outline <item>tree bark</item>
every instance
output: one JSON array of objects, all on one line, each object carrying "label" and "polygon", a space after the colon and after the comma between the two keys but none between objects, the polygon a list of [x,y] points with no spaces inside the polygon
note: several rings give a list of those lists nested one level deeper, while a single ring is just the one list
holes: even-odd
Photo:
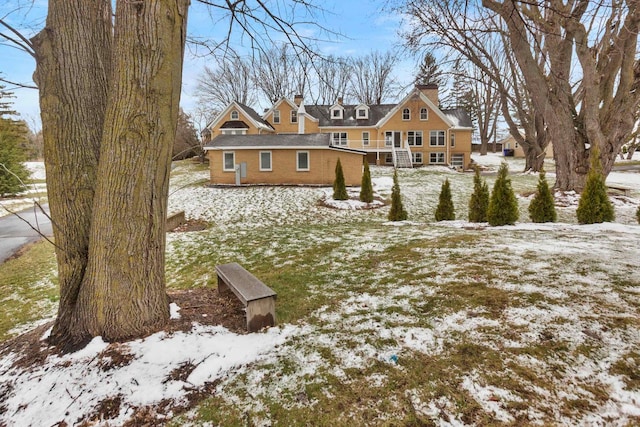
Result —
[{"label": "tree bark", "polygon": [[107,340],[120,340],[147,334],[166,323],[169,317],[169,304],[165,288],[164,264],[165,250],[165,228],[172,147],[175,136],[179,107],[188,0],[158,0],[141,2],[118,2],[116,13],[114,80],[106,114],[90,237],[90,256],[74,317],[75,331],[86,336],[102,336]]},{"label": "tree bark", "polygon": [[141,2],[118,1],[114,26],[112,22],[110,0],[51,0],[45,29],[34,38],[37,54],[36,78],[39,85],[50,205],[57,249],[61,298],[59,310],[50,341],[64,350],[75,350],[96,335],[112,341],[145,335],[166,322],[169,316],[164,274],[165,230],[171,154],[178,115],[188,0],[153,0]]},{"label": "tree bark", "polygon": [[33,40],[37,63],[34,79],[38,83],[43,127],[44,157],[47,175],[48,201],[54,226],[53,230],[56,247],[60,300],[57,318],[51,336],[51,342],[58,343],[64,341],[68,333],[88,258],[89,233],[101,138],[107,98],[111,58],[111,6],[109,0],[90,1],[82,0],[50,0],[46,26]]}]

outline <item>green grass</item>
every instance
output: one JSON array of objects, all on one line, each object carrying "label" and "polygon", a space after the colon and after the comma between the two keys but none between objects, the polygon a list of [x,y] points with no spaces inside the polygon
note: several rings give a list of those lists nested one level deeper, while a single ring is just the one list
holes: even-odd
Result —
[{"label": "green grass", "polygon": [[52,315],[55,311],[59,297],[55,273],[56,267],[53,245],[45,241],[41,241],[23,249],[22,255],[16,258],[10,259],[0,265],[0,304],[3,314],[0,318],[0,342],[15,335],[11,330],[41,319],[48,314]]}]

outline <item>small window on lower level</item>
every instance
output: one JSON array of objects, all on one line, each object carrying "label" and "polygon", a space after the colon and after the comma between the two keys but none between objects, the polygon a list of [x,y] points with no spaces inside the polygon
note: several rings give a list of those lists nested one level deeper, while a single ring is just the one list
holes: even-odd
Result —
[{"label": "small window on lower level", "polygon": [[309,171],[310,169],[309,156],[309,152],[307,151],[298,151],[297,154],[297,171]]},{"label": "small window on lower level", "polygon": [[435,153],[430,153],[430,159],[429,163],[432,164],[444,164],[445,162],[445,153],[443,152],[433,152]]},{"label": "small window on lower level", "polygon": [[223,170],[226,171],[235,171],[235,152],[224,152],[223,155]]},{"label": "small window on lower level", "polygon": [[261,151],[260,154],[260,171],[271,171],[272,169],[272,155],[271,151]]},{"label": "small window on lower level", "polygon": [[412,153],[412,160],[413,164],[422,164],[423,162],[423,153],[419,152],[414,152],[416,153]]}]

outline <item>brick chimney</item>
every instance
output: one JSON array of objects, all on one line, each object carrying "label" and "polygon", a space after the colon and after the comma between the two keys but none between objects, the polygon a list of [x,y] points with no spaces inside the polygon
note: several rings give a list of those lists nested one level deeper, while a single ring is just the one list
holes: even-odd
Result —
[{"label": "brick chimney", "polygon": [[298,95],[294,95],[294,104],[298,106],[300,105],[303,99],[303,95],[297,94]]},{"label": "brick chimney", "polygon": [[343,99],[342,97],[338,97],[337,102],[340,105],[344,104],[343,103]]},{"label": "brick chimney", "polygon": [[424,94],[437,106],[439,106],[438,95],[438,85],[434,83],[423,84],[425,85],[419,84],[415,87]]}]

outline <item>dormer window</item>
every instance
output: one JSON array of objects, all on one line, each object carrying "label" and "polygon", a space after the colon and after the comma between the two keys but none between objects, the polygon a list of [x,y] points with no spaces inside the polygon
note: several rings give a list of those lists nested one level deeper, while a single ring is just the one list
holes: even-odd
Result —
[{"label": "dormer window", "polygon": [[409,119],[410,121],[410,110],[408,108],[404,108],[402,112],[402,120],[408,121]]},{"label": "dormer window", "polygon": [[239,114],[237,110],[232,110],[230,116],[231,120],[239,120]]},{"label": "dormer window", "polygon": [[359,120],[368,119],[369,108],[366,104],[361,104],[356,107],[356,119]]},{"label": "dormer window", "polygon": [[331,112],[332,119],[342,119],[343,115],[342,113],[342,109],[338,108],[334,108]]}]

